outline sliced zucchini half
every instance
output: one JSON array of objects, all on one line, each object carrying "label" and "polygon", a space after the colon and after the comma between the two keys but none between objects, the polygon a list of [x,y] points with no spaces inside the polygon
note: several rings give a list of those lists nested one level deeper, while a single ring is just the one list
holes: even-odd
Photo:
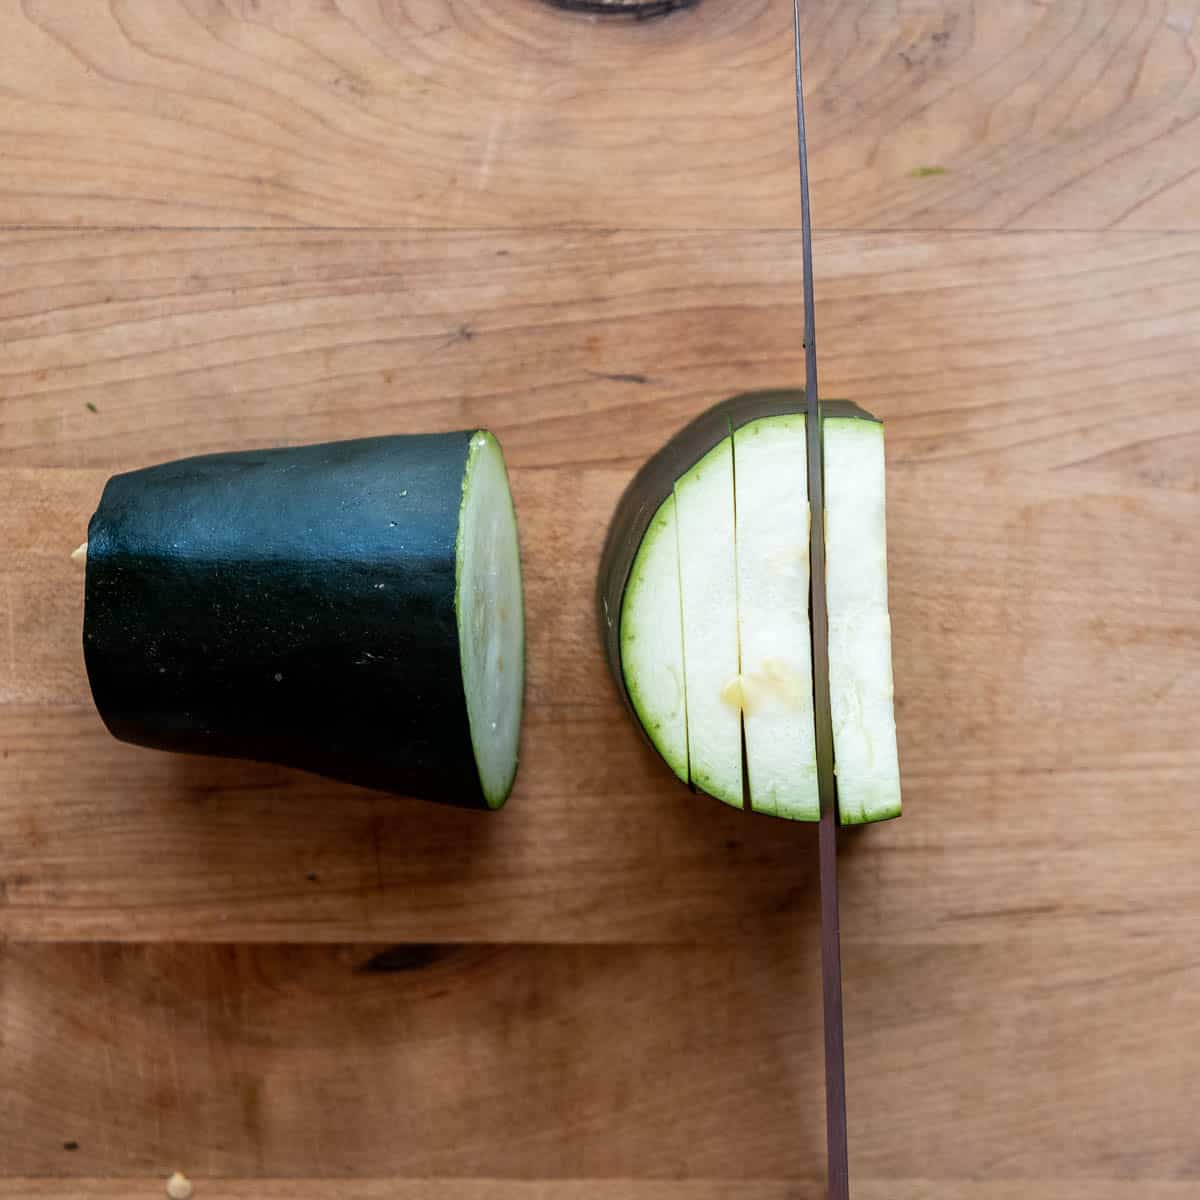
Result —
[{"label": "sliced zucchini half", "polygon": [[[619,502],[602,557],[599,586],[602,632],[612,674],[644,733],[676,775],[726,803],[785,818],[815,821],[819,816],[813,704],[805,399],[802,391],[750,393],[722,402],[685,428],[640,470]],[[881,819],[899,812],[884,549],[882,425],[853,405],[836,401],[822,406],[825,447],[827,594],[830,612],[830,681],[841,813],[846,823]]]}]

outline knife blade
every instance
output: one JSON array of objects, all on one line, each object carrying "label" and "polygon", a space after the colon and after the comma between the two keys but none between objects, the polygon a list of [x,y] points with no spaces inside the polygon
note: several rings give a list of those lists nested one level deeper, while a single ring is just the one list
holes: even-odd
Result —
[{"label": "knife blade", "polygon": [[821,927],[821,952],[827,1139],[827,1194],[830,1200],[848,1200],[849,1190],[837,864],[838,818],[829,684],[828,623],[825,584],[823,453],[816,350],[811,210],[806,136],[799,0],[793,0],[796,116],[801,200],[808,492],[810,507],[810,598],[816,755],[821,816],[818,839]]}]

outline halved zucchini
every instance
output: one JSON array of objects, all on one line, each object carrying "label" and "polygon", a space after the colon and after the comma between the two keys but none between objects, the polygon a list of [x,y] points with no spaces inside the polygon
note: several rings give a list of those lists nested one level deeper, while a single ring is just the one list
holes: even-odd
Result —
[{"label": "halved zucchini", "polygon": [[517,528],[501,447],[489,433],[464,433],[372,438],[328,444],[194,457],[109,479],[88,531],[84,628],[85,659],[96,704],[111,733],[123,740],[162,749],[272,761],[375,787],[457,805],[498,809],[510,793],[516,773],[524,684],[524,618]]}]

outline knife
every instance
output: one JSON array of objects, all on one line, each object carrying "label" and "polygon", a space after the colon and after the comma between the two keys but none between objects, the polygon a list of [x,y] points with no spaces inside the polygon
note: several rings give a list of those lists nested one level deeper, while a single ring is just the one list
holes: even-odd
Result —
[{"label": "knife", "polygon": [[827,1194],[830,1200],[848,1200],[849,1190],[837,864],[838,817],[829,684],[828,623],[825,583],[825,557],[823,477],[823,454],[816,352],[811,213],[804,104],[799,0],[793,0],[796,115],[801,198],[808,495],[810,506],[810,539],[811,622],[816,754],[820,805],[819,840],[819,873],[827,1142]]}]

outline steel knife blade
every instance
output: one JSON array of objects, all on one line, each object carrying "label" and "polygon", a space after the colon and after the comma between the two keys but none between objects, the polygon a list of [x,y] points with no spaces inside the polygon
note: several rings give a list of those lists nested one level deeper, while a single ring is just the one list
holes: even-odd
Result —
[{"label": "steel knife blade", "polygon": [[819,856],[822,985],[826,1098],[828,1197],[832,1200],[849,1200],[849,1185],[837,867],[838,817],[829,683],[828,624],[825,583],[825,544],[823,455],[816,345],[811,213],[802,63],[800,2],[793,0],[796,116],[801,198],[808,493],[810,506],[810,598],[816,754],[820,803]]}]

